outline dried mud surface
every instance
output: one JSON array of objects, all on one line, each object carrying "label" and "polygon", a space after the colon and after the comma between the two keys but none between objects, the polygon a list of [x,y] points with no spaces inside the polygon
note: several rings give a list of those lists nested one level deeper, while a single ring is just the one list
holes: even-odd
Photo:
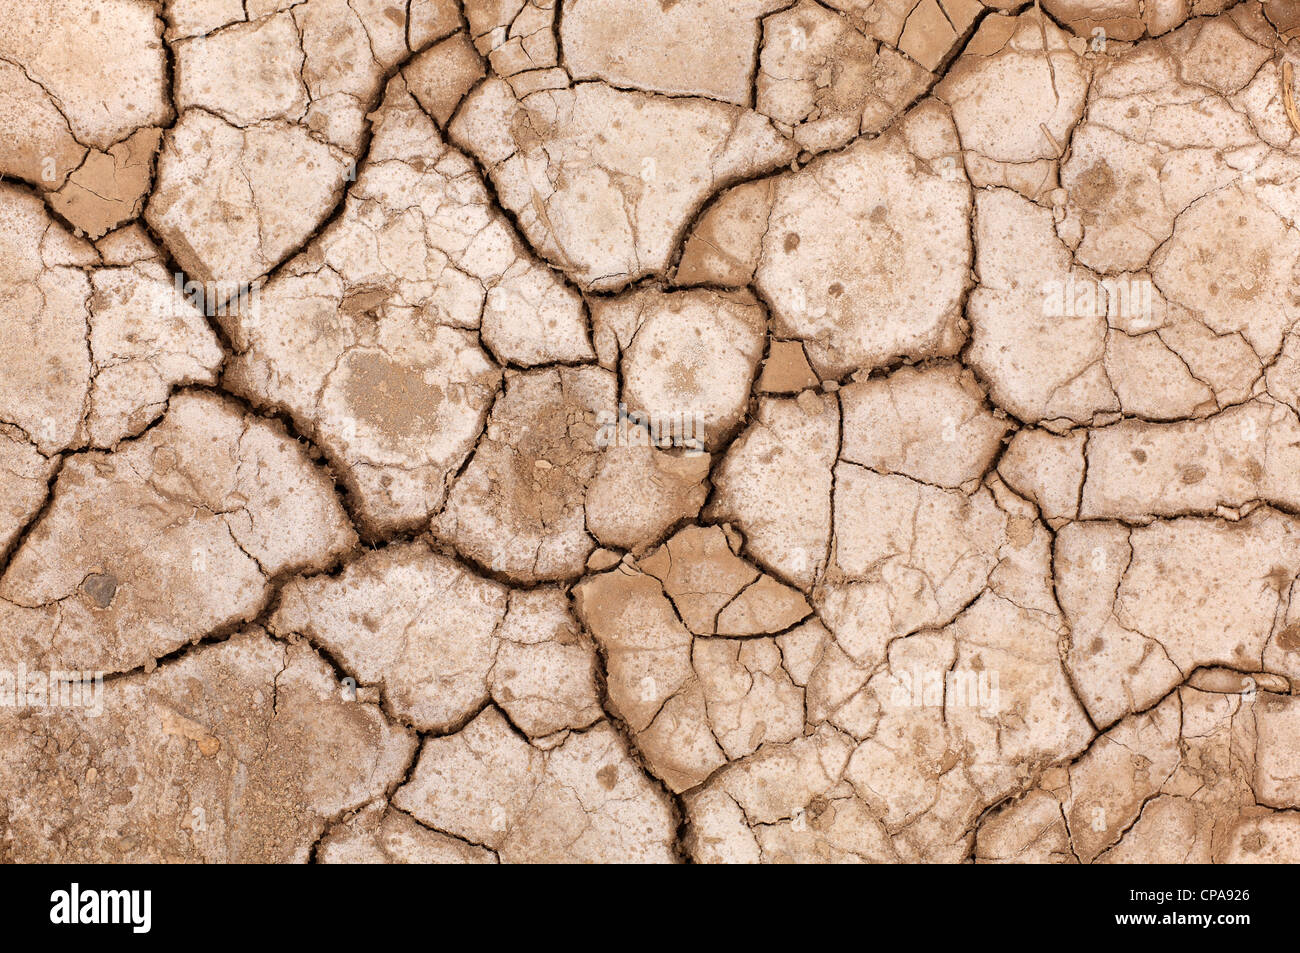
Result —
[{"label": "dried mud surface", "polygon": [[12,0],[0,34],[0,852],[2,861],[407,863],[616,862],[1258,863],[1300,861],[1300,132],[1300,5],[1275,0]]}]

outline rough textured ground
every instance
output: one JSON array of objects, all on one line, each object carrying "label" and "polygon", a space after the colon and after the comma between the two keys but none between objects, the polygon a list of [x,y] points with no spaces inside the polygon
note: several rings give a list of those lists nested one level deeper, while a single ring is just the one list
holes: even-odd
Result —
[{"label": "rough textured ground", "polygon": [[6,861],[527,862],[1300,862],[1300,376],[1300,3],[1264,0],[11,0],[0,34],[0,852]]}]

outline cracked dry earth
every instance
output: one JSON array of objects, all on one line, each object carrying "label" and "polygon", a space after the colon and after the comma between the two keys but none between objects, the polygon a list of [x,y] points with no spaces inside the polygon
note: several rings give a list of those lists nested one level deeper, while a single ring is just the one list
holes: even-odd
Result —
[{"label": "cracked dry earth", "polygon": [[8,862],[1267,862],[1300,860],[1300,141],[1300,3],[1255,0],[11,0],[0,39],[0,851]]}]

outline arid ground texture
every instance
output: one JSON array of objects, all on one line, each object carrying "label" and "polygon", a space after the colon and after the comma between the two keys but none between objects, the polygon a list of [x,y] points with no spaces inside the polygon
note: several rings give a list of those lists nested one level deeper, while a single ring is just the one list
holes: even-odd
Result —
[{"label": "arid ground texture", "polygon": [[11,862],[1251,863],[1300,861],[1300,96],[1300,1],[1230,0],[8,0],[0,34],[0,860]]}]

